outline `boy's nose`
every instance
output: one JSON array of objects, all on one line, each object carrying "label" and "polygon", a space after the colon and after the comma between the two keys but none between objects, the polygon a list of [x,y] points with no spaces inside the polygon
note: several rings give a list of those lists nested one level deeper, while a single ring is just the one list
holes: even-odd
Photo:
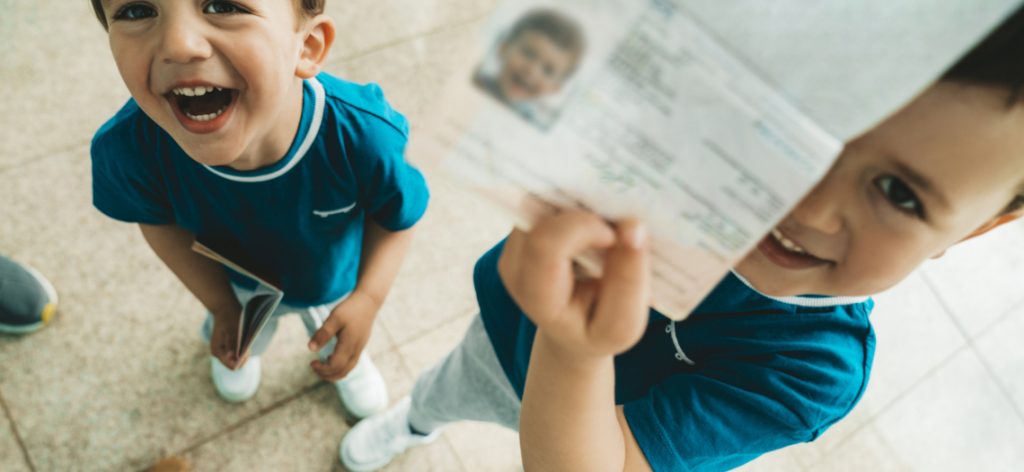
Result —
[{"label": "boy's nose", "polygon": [[841,231],[843,226],[843,221],[839,210],[840,206],[840,198],[839,194],[842,190],[834,183],[830,183],[831,179],[826,178],[817,185],[790,213],[790,218],[801,225],[824,234],[835,234]]},{"label": "boy's nose", "polygon": [[188,63],[209,58],[212,53],[212,47],[202,33],[199,27],[184,19],[166,21],[162,42],[162,60],[167,63]]}]

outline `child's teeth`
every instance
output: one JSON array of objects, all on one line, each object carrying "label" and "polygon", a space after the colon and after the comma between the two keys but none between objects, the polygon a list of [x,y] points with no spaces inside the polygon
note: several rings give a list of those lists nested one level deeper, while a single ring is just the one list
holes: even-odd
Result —
[{"label": "child's teeth", "polygon": [[208,93],[211,93],[215,90],[220,91],[224,88],[209,86],[200,86],[198,87],[186,87],[176,88],[172,91],[175,95],[193,97],[198,96],[202,96]]},{"label": "child's teeth", "polygon": [[186,116],[190,119],[194,121],[203,122],[211,121],[219,116],[225,111],[226,107],[224,107],[214,113],[199,115],[194,115],[186,113]]},{"label": "child's teeth", "polygon": [[807,253],[804,249],[791,240],[782,235],[782,233],[776,229],[772,229],[771,233],[774,239],[780,243],[783,247],[789,251],[802,254]]}]

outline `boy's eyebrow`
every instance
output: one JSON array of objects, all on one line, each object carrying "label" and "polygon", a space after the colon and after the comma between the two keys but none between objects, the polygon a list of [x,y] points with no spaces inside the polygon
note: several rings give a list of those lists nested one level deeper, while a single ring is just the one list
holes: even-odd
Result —
[{"label": "boy's eyebrow", "polygon": [[893,156],[892,161],[897,170],[911,183],[925,192],[931,194],[944,207],[948,209],[950,205],[948,198],[926,177],[912,168],[908,166]]}]

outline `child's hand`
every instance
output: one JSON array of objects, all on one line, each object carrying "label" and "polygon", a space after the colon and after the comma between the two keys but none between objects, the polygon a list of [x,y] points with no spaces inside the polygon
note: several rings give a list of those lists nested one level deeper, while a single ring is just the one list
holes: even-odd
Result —
[{"label": "child's hand", "polygon": [[240,309],[237,313],[231,314],[219,314],[213,316],[214,322],[210,338],[210,350],[212,355],[217,358],[228,368],[235,370],[243,366],[247,360],[248,354],[239,360],[236,356],[235,352],[238,340],[238,326],[241,316]]},{"label": "child's hand", "polygon": [[347,298],[336,306],[322,326],[313,336],[308,346],[311,351],[318,351],[334,337],[338,338],[333,352],[325,361],[315,360],[310,364],[315,373],[324,380],[333,382],[344,378],[355,365],[369,338],[375,317],[380,305],[374,298],[356,290]]},{"label": "child's hand", "polygon": [[[632,347],[642,336],[648,318],[650,274],[646,232],[636,221],[625,221],[613,227],[592,214],[572,210],[540,220],[529,233],[514,231],[508,238],[499,262],[499,274],[509,293],[523,311],[538,327],[538,336],[548,339],[565,354],[574,358],[595,358],[618,354]],[[597,280],[579,280],[574,276],[573,257],[589,249],[607,250],[602,277]]]}]

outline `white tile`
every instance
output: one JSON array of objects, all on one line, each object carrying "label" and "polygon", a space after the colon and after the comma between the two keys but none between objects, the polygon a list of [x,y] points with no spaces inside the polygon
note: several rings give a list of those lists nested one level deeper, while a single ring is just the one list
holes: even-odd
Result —
[{"label": "white tile", "polygon": [[743,472],[792,472],[804,470],[803,468],[791,451],[788,449],[777,450],[761,456],[736,470]]},{"label": "white tile", "polygon": [[784,449],[803,467],[813,471],[812,466],[826,457],[832,454],[856,433],[870,423],[872,413],[862,405],[858,405],[849,415],[835,424],[813,442],[796,444]]},{"label": "white tile", "polygon": [[876,332],[876,352],[868,388],[859,408],[869,410],[873,414],[885,407],[897,397],[905,392],[964,345],[966,341],[939,301],[918,273],[914,273],[903,282],[889,291],[874,297],[877,304],[870,318]]},{"label": "white tile", "polygon": [[964,349],[949,362],[877,418],[874,425],[884,442],[888,444],[900,463],[916,470],[1019,470],[1024,461],[1024,423],[982,364],[973,350]]},{"label": "white tile", "polygon": [[1013,307],[1024,301],[1024,290],[1021,283],[1024,277],[1024,222],[1015,222],[978,238],[964,242],[950,249],[942,258],[926,263],[922,270],[972,339]]},{"label": "white tile", "polygon": [[992,368],[998,382],[1007,390],[1017,407],[1018,411],[1024,411],[1024,346],[1024,307],[1020,307],[975,341],[975,345],[981,356]]},{"label": "white tile", "polygon": [[[898,456],[891,450],[885,440],[871,424],[859,430],[828,455],[806,469],[813,471],[846,472],[894,472],[916,470],[900,461]],[[918,469],[922,470],[956,470],[954,469]]]}]

